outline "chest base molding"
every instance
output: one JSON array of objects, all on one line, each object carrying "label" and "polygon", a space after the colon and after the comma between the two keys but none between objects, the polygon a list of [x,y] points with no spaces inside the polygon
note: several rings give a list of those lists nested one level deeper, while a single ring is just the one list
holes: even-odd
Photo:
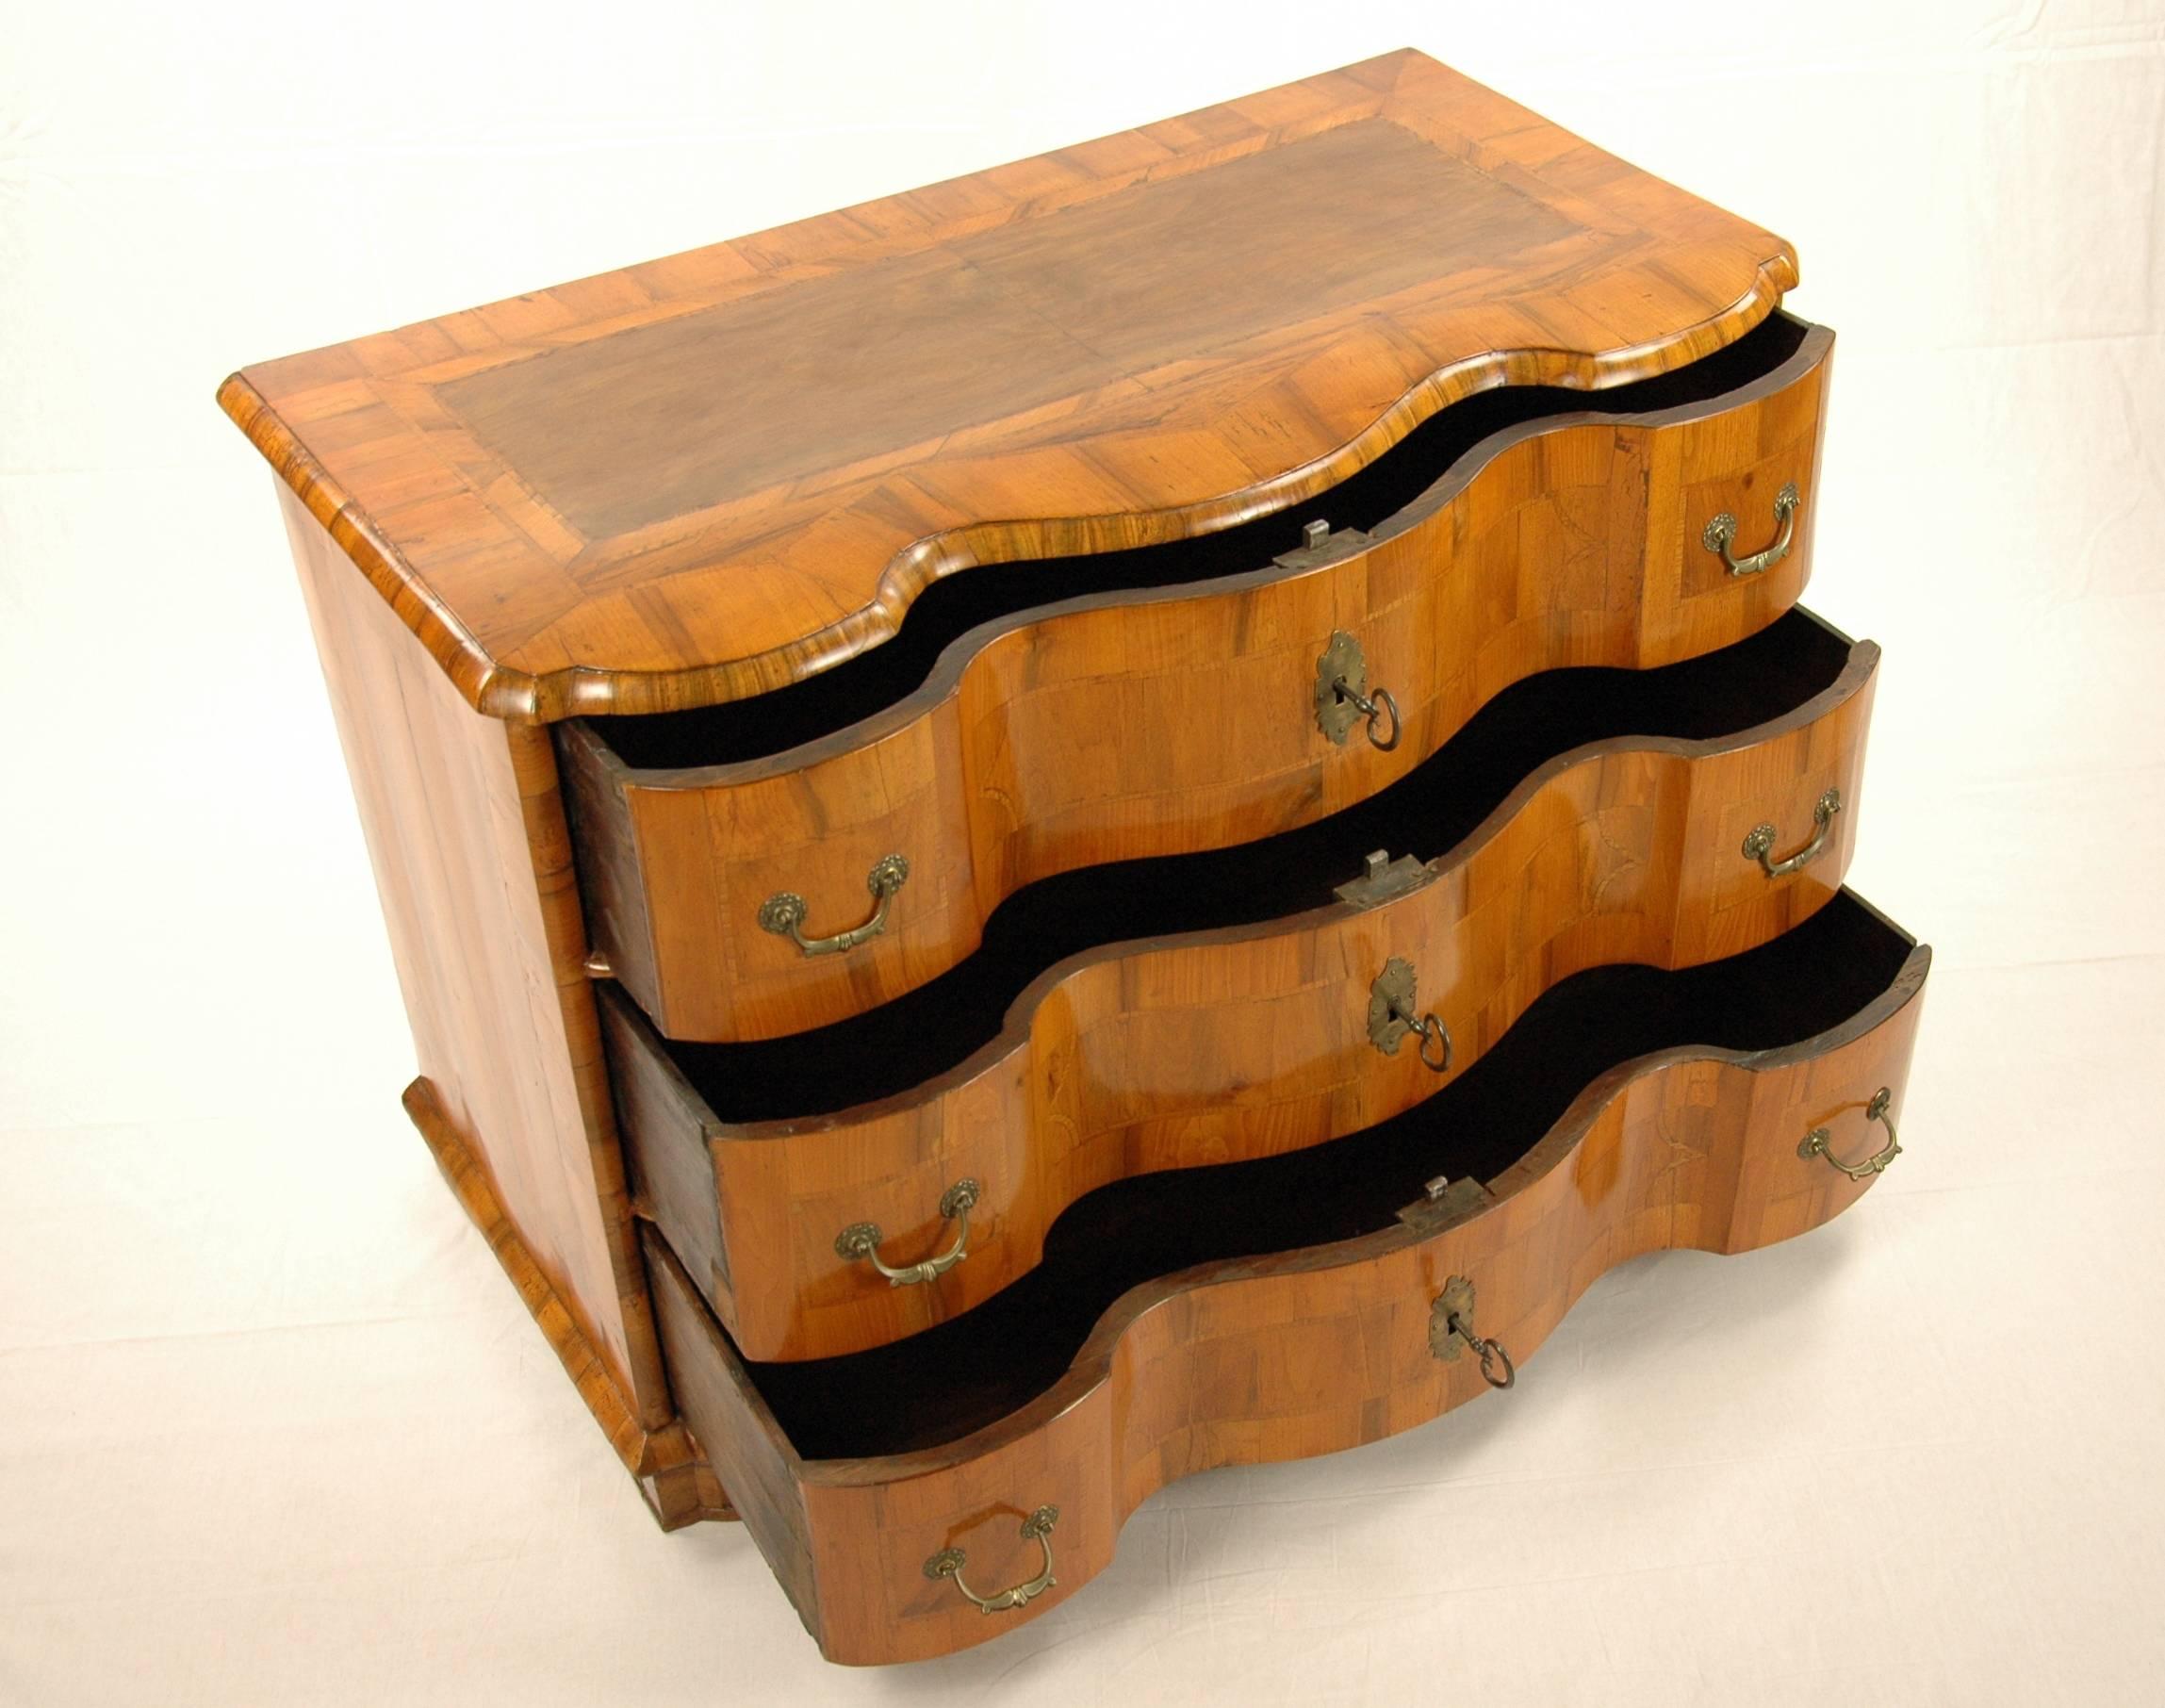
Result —
[{"label": "chest base molding", "polygon": [[401,1101],[459,1203],[486,1241],[583,1401],[664,1532],[703,1520],[735,1520],[740,1516],[681,1420],[652,1431],[641,1425],[606,1367],[552,1287],[506,1212],[484,1166],[455,1132],[426,1076],[416,1077],[404,1090]]}]

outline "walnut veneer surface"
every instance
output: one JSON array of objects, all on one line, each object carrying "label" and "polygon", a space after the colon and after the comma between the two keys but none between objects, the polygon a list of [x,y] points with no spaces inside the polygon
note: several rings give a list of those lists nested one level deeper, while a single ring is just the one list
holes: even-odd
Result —
[{"label": "walnut veneer surface", "polygon": [[[1046,1230],[1067,1204],[1110,1179],[1314,1145],[1406,1108],[1472,1064],[1548,987],[1588,966],[1622,961],[1681,967],[1751,948],[1805,919],[1838,889],[1854,839],[1877,647],[1829,648],[1843,663],[1834,680],[1768,721],[1711,740],[1630,734],[1573,748],[1533,769],[1468,838],[1428,862],[1422,885],[1372,907],[1341,902],[1255,925],[1108,944],[1063,959],[1019,995],[997,1036],[960,1065],[903,1092],[818,1116],[730,1123],[719,1121],[630,1002],[615,993],[602,1005],[628,1141],[639,1163],[643,1198],[742,1350],[757,1358],[822,1356],[887,1341],[965,1311],[1034,1265]],[[909,1076],[927,1072],[926,1025],[907,1021],[874,1037],[849,1022],[808,1038],[801,1051],[686,1052],[719,1093],[746,1094],[747,1079],[779,1084],[804,1109],[832,1100],[811,1077],[849,1051],[895,1055]],[[838,1230],[861,1220],[878,1224],[900,1253],[931,1253],[943,1243],[941,1195],[963,1177],[979,1183],[968,1258],[931,1283],[896,1289],[833,1249]],[[1441,1018],[1455,1043],[1449,1075],[1436,1076],[1411,1048],[1384,1056],[1368,1040],[1370,984],[1394,955],[1418,969],[1419,1008]],[[1752,826],[1772,821],[1801,844],[1828,789],[1845,799],[1819,856],[1801,871],[1772,879],[1740,847]],[[1184,881],[1171,863],[1127,881],[1173,885],[1179,895],[1227,884],[1222,871]],[[1439,812],[1432,791],[1385,814],[1415,827]],[[1264,872],[1298,857],[1263,843],[1249,864]],[[1068,904],[1069,916],[1112,909],[1099,890]],[[1779,680],[1780,653],[1759,648],[1751,670]],[[1557,697],[1531,697],[1530,722],[1553,719]],[[1360,847],[1313,887],[1357,873]],[[1438,780],[1446,794],[1469,787],[1461,765]],[[951,1007],[958,998],[933,986],[927,1007]]]},{"label": "walnut veneer surface", "polygon": [[1763,320],[1797,274],[1783,241],[1619,161],[1418,53],[1403,51],[1124,134],[756,235],[242,370],[220,399],[475,706],[508,717],[656,709],[739,697],[794,680],[886,637],[930,580],[975,564],[1093,551],[1197,533],[1287,504],[1341,480],[1452,399],[1494,384],[1612,385],[1680,366]]},{"label": "walnut veneer surface", "polygon": [[[243,370],[218,398],[273,468],[417,1043],[405,1109],[661,1523],[739,1517],[825,1653],[849,1663],[923,1658],[980,1642],[1058,1602],[1103,1567],[1132,1507],[1174,1476],[1372,1441],[1473,1396],[1501,1347],[1523,1358],[1609,1265],[1665,1245],[1736,1252],[1816,1226],[1888,1166],[1928,953],[1845,890],[1878,653],[1794,607],[1810,571],[1832,335],[1776,311],[1797,274],[1790,248],[1409,50],[949,183]],[[1400,962],[1418,982],[1395,1054],[1372,984]],[[943,1197],[968,1177],[974,1224]]]},{"label": "walnut veneer surface", "polygon": [[[968,1411],[971,1371],[998,1350],[973,1343],[976,1312],[943,1327],[910,1381],[897,1372],[913,1342],[835,1363],[818,1409],[828,1456],[803,1454],[764,1391],[800,1365],[747,1370],[662,1239],[647,1236],[662,1326],[681,1404],[797,1610],[829,1659],[860,1664],[920,1658],[976,1644],[1058,1603],[1106,1565],[1126,1515],[1164,1483],[1209,1468],[1336,1452],[1408,1428],[1487,1391],[1473,1358],[1438,1359],[1430,1341],[1434,1303],[1454,1274],[1475,1284],[1474,1326],[1523,1363],[1583,1290],[1613,1265],[1657,1248],[1742,1252],[1814,1228],[1856,1201],[1877,1176],[1849,1180],[1798,1148],[1822,1125],[1849,1156],[1874,1150],[1881,1130],[1866,1114],[1879,1094],[1897,1122],[1929,954],[1845,895],[1810,948],[1846,969],[1825,994],[1794,994],[1797,956],[1704,970],[1759,1036],[1780,1037],[1784,1011],[1855,1006],[1812,1035],[1750,1050],[1670,1045],[1612,1065],[1590,1081],[1553,1122],[1531,1131],[1461,1122],[1456,1144],[1522,1147],[1483,1183],[1410,1205],[1382,1230],[1182,1269],[1133,1287],[1106,1308],[1066,1371],[1041,1391],[988,1419]],[[1037,1568],[1036,1544],[1017,1540],[1018,1521],[1041,1504],[1057,1504],[1053,1585],[992,1620],[923,1568],[940,1549],[964,1545],[981,1591],[1026,1580]],[[878,1427],[844,1421],[854,1412],[878,1420],[896,1389],[918,1399],[918,1413],[959,1420],[930,1446],[866,1453],[843,1448]],[[1240,1196],[1228,1187],[1218,1218],[1237,1229]],[[1200,1171],[1198,1200],[1238,1167]],[[1442,1114],[1438,1161],[1452,1157],[1452,1117]]]},{"label": "walnut veneer surface", "polygon": [[[583,871],[596,943],[615,975],[671,1036],[713,1040],[774,1037],[861,1011],[932,979],[971,953],[998,903],[1036,879],[1094,863],[1243,841],[1333,813],[1406,774],[1512,682],[1566,665],[1659,666],[1755,633],[1796,599],[1808,578],[1818,445],[1831,334],[1787,321],[1763,325],[1763,356],[1722,368],[1708,395],[1659,407],[1695,370],[1665,376],[1637,408],[1554,411],[1482,436],[1402,506],[1357,533],[1339,491],[1306,506],[1348,530],[1344,538],[1274,561],[1259,541],[1238,575],[1190,585],[1091,595],[972,630],[943,651],[927,680],[890,710],[784,752],[720,766],[628,765],[607,739],[687,749],[741,731],[762,702],[730,705],[726,731],[713,714],[565,726],[566,790],[591,854]],[[786,939],[747,928],[766,896],[786,889],[810,898],[816,932],[862,913],[867,872],[891,852],[912,861],[886,931],[849,955],[805,960]],[[1404,732],[1388,753],[1363,739],[1337,747],[1318,729],[1313,701],[1318,657],[1337,632],[1363,645],[1370,682],[1390,690]],[[1791,550],[1764,574],[1737,579],[1701,541],[1707,520],[1727,511],[1773,534],[1775,494],[1787,487],[1801,500]],[[690,726],[672,741],[642,731],[652,723]],[[816,704],[827,685],[817,678],[791,693]]]},{"label": "walnut veneer surface", "polygon": [[415,1036],[419,1073],[405,1102],[467,1210],[484,1229],[616,1451],[667,1524],[724,1507],[718,1492],[666,1473],[693,1462],[662,1371],[645,1281],[640,1271],[590,982],[581,966],[584,941],[551,747],[543,731],[482,716],[464,705],[296,499],[280,492]]}]

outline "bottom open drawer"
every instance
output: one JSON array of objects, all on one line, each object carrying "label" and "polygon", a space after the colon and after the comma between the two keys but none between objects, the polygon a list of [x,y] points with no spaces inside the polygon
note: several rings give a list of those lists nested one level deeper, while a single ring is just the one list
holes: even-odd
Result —
[{"label": "bottom open drawer", "polygon": [[1000,1294],[942,1325],[874,1351],[801,1363],[744,1362],[658,1233],[644,1235],[669,1373],[681,1411],[806,1624],[830,1660],[862,1664],[926,1658],[983,1642],[1075,1591],[1108,1562],[1126,1515],[1167,1481],[1222,1464],[1298,1458],[1382,1438],[1483,1393],[1534,1351],[1587,1285],[1612,1265],[1657,1248],[1746,1251],[1816,1227],[1856,1200],[1891,1159],[1929,952],[1848,891],[1764,947],[1680,973],[1623,965],[1577,974],[1544,995],[1481,1061],[1433,1097],[1387,1122],[1302,1152],[1124,1180],[1081,1198],[1053,1225],[1040,1268]]}]

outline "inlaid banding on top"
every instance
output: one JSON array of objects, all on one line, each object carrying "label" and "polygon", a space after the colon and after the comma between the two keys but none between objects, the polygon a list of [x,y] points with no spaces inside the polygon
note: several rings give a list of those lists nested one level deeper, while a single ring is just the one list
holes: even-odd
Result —
[{"label": "inlaid banding on top", "polygon": [[244,370],[221,388],[221,402],[475,707],[515,719],[666,711],[746,698],[814,676],[891,638],[926,588],[952,572],[1196,538],[1288,507],[1348,479],[1455,400],[1496,386],[1609,386],[1676,370],[1748,333],[1797,279],[1782,239],[1649,177],[1419,55],[1404,51],[1041,157]]},{"label": "inlaid banding on top", "polygon": [[1099,387],[1134,384],[1139,418],[1150,419],[1148,373],[1477,263],[1524,259],[1583,229],[1538,201],[1452,158],[1402,126],[1378,118],[1168,178],[1145,180],[1076,207],[955,238],[936,248],[779,287],[704,311],[483,371],[441,387],[437,396],[582,534],[600,538],[751,495],[771,484],[838,473],[910,445]]}]

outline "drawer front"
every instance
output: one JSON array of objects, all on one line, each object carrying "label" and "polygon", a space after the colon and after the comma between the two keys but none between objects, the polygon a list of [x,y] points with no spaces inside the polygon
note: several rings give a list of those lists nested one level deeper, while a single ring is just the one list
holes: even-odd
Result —
[{"label": "drawer front", "polygon": [[[610,990],[601,1007],[639,1197],[746,1355],[763,1360],[823,1357],[888,1343],[964,1312],[1033,1269],[1060,1211],[1095,1187],[1136,1174],[1288,1152],[1356,1131],[1420,1102],[1473,1064],[1543,992],[1583,968],[1627,962],[1683,968],[1765,943],[1816,911],[1839,888],[1851,848],[1878,648],[1856,642],[1837,681],[1782,719],[1715,742],[1628,738],[1563,755],[1526,779],[1471,838],[1419,869],[1417,886],[1374,905],[1342,904],[1255,927],[1107,946],[1060,963],[1032,984],[992,1045],[907,1094],[815,1119],[730,1126],[715,1119],[632,1004]],[[1371,1036],[1376,979],[1395,960],[1413,970],[1413,1014],[1436,1016],[1450,1041],[1429,1040],[1406,1033],[1386,1054]],[[870,1248],[892,1270],[940,1258],[939,1272],[893,1284],[867,1256],[837,1248],[843,1230],[868,1224],[877,1234]],[[1775,826],[1763,858],[1746,850],[1751,830]],[[1831,791],[1843,804],[1820,822],[1814,811]],[[975,1197],[961,1217],[953,1196],[965,1181]]]},{"label": "drawer front", "polygon": [[[988,624],[948,646],[924,685],[881,714],[770,759],[668,771],[631,767],[585,723],[565,724],[559,737],[595,944],[667,1037],[716,1042],[781,1036],[850,1016],[925,983],[974,950],[992,909],[1032,879],[1089,864],[1231,845],[1308,822],[1378,792],[1431,754],[1502,688],[1544,669],[1581,665],[1652,665],[1699,654],[1758,632],[1795,602],[1807,575],[1823,395],[1832,337],[1812,328],[1791,358],[1757,380],[1709,400],[1640,416],[1551,416],[1490,435],[1371,534],[1343,534],[1252,572],[1191,588],[1100,595]],[[1357,643],[1368,689],[1386,689],[1397,715],[1352,727],[1341,746],[1318,724],[1318,668],[1339,633]],[[1705,538],[1710,521],[1731,517],[1727,560]],[[1754,569],[1749,561],[1785,538],[1780,560]],[[1328,519],[1329,493],[1307,506]]]},{"label": "drawer front", "polygon": [[[1893,983],[1849,1023],[1801,1044],[1747,1056],[1677,1048],[1627,1064],[1596,1079],[1518,1164],[1483,1189],[1467,1184],[1404,1214],[1401,1225],[1345,1243],[1213,1265],[1130,1290],[1102,1320],[1068,1372],[1048,1393],[947,1447],[884,1458],[800,1460],[664,1240],[649,1230],[648,1251],[670,1375],[693,1432],[713,1453],[725,1486],[761,1491],[746,1519],[828,1657],[856,1664],[926,1658],[984,1642],[1074,1594],[1108,1562],[1125,1516],[1164,1483],[1206,1468],[1307,1456],[1380,1439],[1477,1396],[1505,1407],[1467,1338],[1493,1339],[1488,1371],[1524,1365],[1586,1287],[1610,1267],[1654,1249],[1748,1250],[1815,1227],[1855,1202],[1878,1176],[1864,1165],[1897,1123],[1929,951],[1916,949]],[[981,1598],[1036,1585],[1049,1558],[1052,1582],[1019,1604],[983,1613],[950,1576],[927,1573],[951,1549],[961,1549],[960,1582]],[[1437,1304],[1456,1277],[1471,1285],[1461,1336]],[[1024,1522],[1048,1505],[1058,1517],[1041,1541]]]}]

